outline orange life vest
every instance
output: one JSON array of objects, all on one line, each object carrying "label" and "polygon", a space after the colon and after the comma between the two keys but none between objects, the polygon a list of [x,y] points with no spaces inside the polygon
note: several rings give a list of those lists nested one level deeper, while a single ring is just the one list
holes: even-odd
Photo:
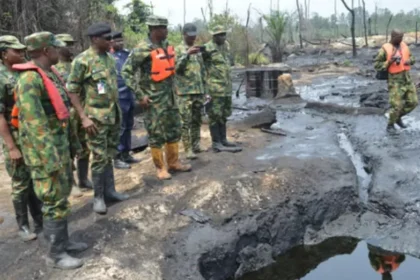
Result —
[{"label": "orange life vest", "polygon": [[[405,62],[410,61],[410,51],[407,45],[403,42],[401,42],[400,45],[400,49],[396,51],[395,56],[401,57],[401,61],[398,65],[395,61],[389,66],[388,71],[391,74],[395,74],[400,73],[404,71],[408,71],[411,69],[410,65],[405,65]],[[386,52],[387,56],[387,61],[390,61],[395,51],[395,47],[390,43],[387,43],[383,45],[383,47]]]},{"label": "orange life vest", "polygon": [[[12,66],[13,70],[18,71],[22,71],[35,70],[41,77],[48,94],[51,103],[55,111],[56,115],[59,120],[64,120],[69,119],[70,115],[69,111],[62,98],[59,91],[53,82],[42,69],[37,66],[31,62],[21,64],[16,64]],[[11,123],[15,128],[19,128],[19,122],[18,118],[19,114],[19,109],[15,104],[12,109],[11,116]],[[53,73],[59,78],[62,83],[64,82],[56,69],[53,66],[52,69]],[[14,96],[15,102],[17,99],[16,92],[15,91]]]},{"label": "orange life vest", "polygon": [[151,58],[152,62],[151,71],[151,77],[153,81],[158,82],[162,81],[171,76],[175,74],[175,52],[173,46],[167,46],[169,47],[165,50],[161,48],[151,51]]},{"label": "orange life vest", "polygon": [[[392,272],[398,269],[400,265],[397,261],[396,262],[397,258],[396,256],[382,256],[384,264],[391,265],[391,271],[388,272]],[[382,265],[381,265],[377,271],[378,273],[382,274],[386,272]]]}]

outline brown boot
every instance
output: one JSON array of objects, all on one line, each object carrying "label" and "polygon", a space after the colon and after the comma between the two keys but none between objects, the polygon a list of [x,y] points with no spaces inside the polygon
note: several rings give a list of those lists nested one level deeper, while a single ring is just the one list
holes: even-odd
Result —
[{"label": "brown boot", "polygon": [[191,165],[187,164],[182,164],[179,160],[179,144],[177,143],[167,143],[165,146],[167,159],[169,170],[170,171],[188,172],[191,171]]},{"label": "brown boot", "polygon": [[167,180],[171,179],[171,175],[169,174],[165,165],[162,149],[156,148],[151,148],[151,152],[153,161],[157,169],[157,177],[161,180]]}]

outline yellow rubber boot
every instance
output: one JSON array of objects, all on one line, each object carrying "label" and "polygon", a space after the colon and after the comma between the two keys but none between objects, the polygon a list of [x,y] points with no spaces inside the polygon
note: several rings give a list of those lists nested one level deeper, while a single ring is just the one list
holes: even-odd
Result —
[{"label": "yellow rubber boot", "polygon": [[157,170],[157,175],[158,179],[163,180],[167,180],[171,179],[171,175],[169,174],[164,161],[163,153],[162,149],[156,148],[151,148],[151,150],[152,158]]},{"label": "yellow rubber boot", "polygon": [[187,164],[182,164],[179,160],[179,144],[177,143],[167,143],[165,147],[166,147],[166,154],[169,171],[187,172],[191,171],[191,165]]}]

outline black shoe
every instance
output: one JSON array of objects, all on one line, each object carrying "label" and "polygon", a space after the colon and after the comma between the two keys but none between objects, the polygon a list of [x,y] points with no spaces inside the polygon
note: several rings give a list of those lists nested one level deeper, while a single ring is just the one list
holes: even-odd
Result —
[{"label": "black shoe", "polygon": [[227,138],[227,130],[226,123],[222,123],[224,124],[219,124],[220,134],[220,139],[223,146],[228,147],[236,147],[238,151],[242,151],[242,148],[238,147],[238,145],[234,143],[228,141]]},{"label": "black shoe", "polygon": [[33,240],[37,238],[36,234],[30,231],[28,219],[28,193],[22,194],[19,201],[13,201],[13,204],[15,211],[16,218],[19,229],[18,235],[24,242]]},{"label": "black shoe", "polygon": [[117,202],[126,200],[130,197],[126,194],[120,193],[116,191],[115,187],[115,183],[114,172],[112,165],[108,165],[105,170],[105,178],[106,178],[105,182],[105,186],[104,195],[106,200],[109,201],[115,201]]},{"label": "black shoe", "polygon": [[389,134],[397,134],[397,131],[394,125],[392,124],[388,124],[387,128],[386,129]]},{"label": "black shoe", "polygon": [[88,179],[89,167],[89,159],[79,159],[77,162],[77,171],[79,186],[80,188],[89,189],[93,189],[93,186],[92,182]]},{"label": "black shoe", "polygon": [[34,222],[34,232],[35,234],[39,234],[42,232],[43,228],[43,223],[42,202],[39,200],[34,191],[32,183],[31,184],[31,185],[28,198],[28,204],[30,212]]},{"label": "black shoe", "polygon": [[74,258],[68,255],[66,251],[67,242],[68,242],[67,224],[67,220],[44,220],[44,235],[46,239],[49,244],[49,252],[46,261],[47,266],[48,266],[65,270],[71,269],[75,269],[83,266],[83,261],[80,259]]},{"label": "black shoe", "polygon": [[227,147],[222,144],[220,138],[220,130],[219,125],[212,125],[211,124],[210,129],[212,140],[212,148],[215,153],[222,152],[229,152],[234,153],[239,152],[243,149],[236,147]]},{"label": "black shoe", "polygon": [[123,159],[121,154],[118,154],[116,158],[114,160],[114,167],[117,169],[131,169],[131,166],[127,163]]},{"label": "black shoe", "polygon": [[122,157],[121,155],[123,161],[128,164],[134,164],[139,163],[142,161],[137,159],[136,159],[132,156],[128,153],[130,152],[126,152],[122,154]]},{"label": "black shoe", "polygon": [[74,240],[70,240],[68,229],[68,221],[66,224],[66,246],[65,248],[67,252],[82,252],[88,249],[88,245],[86,243],[73,241]]},{"label": "black shoe", "polygon": [[403,129],[407,128],[407,127],[403,122],[401,118],[399,119],[398,119],[396,123],[399,127]]},{"label": "black shoe", "polygon": [[107,210],[104,198],[105,181],[107,178],[105,180],[105,171],[101,172],[103,173],[94,173],[92,174],[94,189],[94,190],[93,211],[99,214],[106,214]]}]

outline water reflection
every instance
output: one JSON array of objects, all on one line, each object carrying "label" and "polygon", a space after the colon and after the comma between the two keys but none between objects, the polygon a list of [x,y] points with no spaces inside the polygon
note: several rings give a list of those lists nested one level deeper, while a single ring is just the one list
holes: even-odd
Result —
[{"label": "water reflection", "polygon": [[418,274],[420,265],[420,260],[400,253],[391,252],[368,244],[357,239],[345,237],[335,237],[327,240],[319,244],[311,246],[299,246],[294,248],[277,258],[275,263],[256,272],[250,273],[238,279],[241,280],[356,280],[419,280]]}]

